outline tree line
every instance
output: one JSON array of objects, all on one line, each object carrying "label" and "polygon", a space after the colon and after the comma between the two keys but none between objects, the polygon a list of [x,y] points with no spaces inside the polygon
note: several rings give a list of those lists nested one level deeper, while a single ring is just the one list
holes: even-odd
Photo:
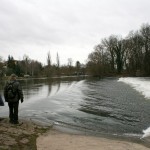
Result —
[{"label": "tree line", "polygon": [[102,39],[101,42],[94,47],[94,51],[90,53],[88,57],[88,61],[86,65],[88,70],[92,75],[101,76],[121,74],[131,76],[149,76],[150,74],[150,25],[148,24],[143,24],[139,30],[135,31],[130,31],[127,37],[123,38],[121,36],[113,35],[112,35],[107,38]]},{"label": "tree line", "polygon": [[72,58],[68,58],[68,65],[60,65],[60,60],[58,52],[56,58],[56,62],[54,65],[52,62],[50,52],[48,52],[46,60],[47,60],[47,64],[43,66],[42,63],[35,60],[30,59],[28,55],[24,55],[22,60],[19,61],[15,60],[13,56],[8,56],[8,61],[3,61],[2,57],[0,57],[0,77],[4,76],[4,74],[9,75],[12,73],[16,73],[19,76],[23,76],[27,75],[36,77],[43,76],[47,77],[67,75],[67,76],[74,75],[83,75],[87,74],[89,75],[102,77],[105,76],[114,76],[118,75],[135,76],[150,76],[150,24],[143,24],[139,30],[134,31],[130,31],[128,35],[124,39],[120,36],[116,35],[111,35],[107,38],[103,38],[100,43],[95,46],[94,45],[94,49],[88,56],[86,64],[82,64],[77,60],[74,67]]},{"label": "tree line", "polygon": [[5,61],[4,62],[1,56],[0,59],[0,77],[12,75],[10,74],[14,73],[20,77],[44,77],[61,76],[65,76],[80,75],[84,75],[85,73],[85,68],[83,64],[82,64],[78,61],[76,61],[76,65],[74,67],[73,64],[73,60],[70,58],[68,58],[68,64],[66,65],[61,66],[60,64],[60,60],[59,55],[57,52],[56,59],[56,64],[52,63],[50,52],[48,52],[46,60],[47,60],[47,64],[45,65],[44,65],[40,62],[36,60],[30,59],[29,56],[25,55],[24,55],[22,60],[17,60],[12,56],[9,55],[7,60]]}]

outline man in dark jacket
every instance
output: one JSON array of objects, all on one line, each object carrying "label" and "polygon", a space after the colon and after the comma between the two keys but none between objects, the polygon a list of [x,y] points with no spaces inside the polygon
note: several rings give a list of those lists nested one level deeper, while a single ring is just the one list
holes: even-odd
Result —
[{"label": "man in dark jacket", "polygon": [[0,106],[4,106],[4,103],[2,98],[0,94]]},{"label": "man in dark jacket", "polygon": [[22,89],[19,82],[16,79],[16,75],[14,74],[13,73],[10,77],[9,81],[6,84],[4,88],[4,97],[6,102],[8,102],[9,110],[9,115],[10,123],[16,124],[20,123],[18,121],[18,113],[19,101],[20,99],[22,104],[23,100],[23,94]]}]

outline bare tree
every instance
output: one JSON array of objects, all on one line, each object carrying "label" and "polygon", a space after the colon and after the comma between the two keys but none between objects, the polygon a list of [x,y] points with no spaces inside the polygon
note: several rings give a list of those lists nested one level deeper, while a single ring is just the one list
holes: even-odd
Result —
[{"label": "bare tree", "polygon": [[141,28],[141,30],[140,31],[143,38],[143,42],[144,44],[143,48],[145,52],[144,59],[144,69],[146,73],[146,74],[150,75],[150,58],[149,60],[150,56],[150,25],[148,24],[144,24]]},{"label": "bare tree", "polygon": [[60,59],[57,51],[56,61],[57,67],[58,68],[60,68]]},{"label": "bare tree", "polygon": [[60,73],[60,61],[59,56],[57,51],[56,62],[56,73],[59,77]]},{"label": "bare tree", "polygon": [[31,73],[29,73],[33,76],[41,76],[42,64],[39,62],[35,60],[31,60],[30,66],[31,70],[30,68]]},{"label": "bare tree", "polygon": [[93,52],[89,54],[88,59],[88,65],[87,63],[88,72],[91,72],[89,73],[95,76],[99,76],[99,77],[103,76],[104,70],[104,60],[105,62],[104,57],[105,59],[104,54],[105,56],[104,51],[104,47],[100,44],[96,46],[95,47]]},{"label": "bare tree", "polygon": [[110,62],[112,71],[114,71],[115,67],[116,64],[117,68],[117,72],[120,73],[122,72],[123,66],[124,53],[125,51],[123,44],[123,40],[118,36],[113,35],[111,36],[107,39],[102,40],[103,45],[105,46],[107,51],[110,53],[110,58],[111,58]]},{"label": "bare tree", "polygon": [[3,59],[0,55],[0,79],[1,79],[4,73],[4,67],[3,69],[4,65],[3,63]]},{"label": "bare tree", "polygon": [[117,37],[115,35],[111,35],[111,36],[102,40],[102,44],[105,50],[107,51],[109,56],[108,57],[110,56],[110,59],[111,69],[113,73],[115,70],[115,53],[114,48],[117,42]]},{"label": "bare tree", "polygon": [[125,40],[123,40],[123,44],[126,50],[125,49],[124,58],[125,67],[128,73],[133,74],[133,75],[137,73],[136,72],[137,70],[142,71],[143,69],[143,51],[142,53],[143,42],[142,37],[137,30],[136,32],[131,31]]},{"label": "bare tree", "polygon": [[73,62],[72,58],[68,58],[68,66],[71,67]]},{"label": "bare tree", "polygon": [[71,75],[72,71],[72,65],[73,61],[72,58],[68,58],[68,65],[69,71],[69,75]]},{"label": "bare tree", "polygon": [[28,55],[24,54],[23,59],[25,63],[25,73],[27,76],[27,73],[28,75],[29,65],[31,61]]},{"label": "bare tree", "polygon": [[50,50],[47,55],[47,63],[48,67],[50,67],[52,63],[51,60]]},{"label": "bare tree", "polygon": [[78,76],[80,71],[81,65],[79,61],[76,61],[76,71]]},{"label": "bare tree", "polygon": [[123,62],[124,52],[125,48],[124,50],[123,47],[122,40],[118,41],[117,42],[117,43],[115,47],[114,48],[116,54],[116,58],[117,72],[120,74],[122,72],[123,66]]},{"label": "bare tree", "polygon": [[47,78],[48,77],[52,76],[53,72],[52,67],[52,63],[51,59],[50,50],[47,55],[47,61],[46,74]]}]

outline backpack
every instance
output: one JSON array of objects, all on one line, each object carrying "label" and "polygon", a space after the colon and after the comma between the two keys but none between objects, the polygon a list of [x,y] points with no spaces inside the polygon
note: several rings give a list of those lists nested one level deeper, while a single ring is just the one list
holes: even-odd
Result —
[{"label": "backpack", "polygon": [[7,85],[7,99],[14,99],[16,96],[17,92],[15,91],[13,86],[14,82],[10,83]]}]

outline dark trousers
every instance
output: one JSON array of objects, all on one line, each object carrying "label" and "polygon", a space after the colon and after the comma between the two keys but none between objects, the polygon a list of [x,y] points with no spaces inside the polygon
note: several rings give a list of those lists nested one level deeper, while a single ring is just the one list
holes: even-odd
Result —
[{"label": "dark trousers", "polygon": [[18,113],[19,101],[17,102],[10,102],[8,103],[9,109],[9,117],[11,122],[18,122]]}]

